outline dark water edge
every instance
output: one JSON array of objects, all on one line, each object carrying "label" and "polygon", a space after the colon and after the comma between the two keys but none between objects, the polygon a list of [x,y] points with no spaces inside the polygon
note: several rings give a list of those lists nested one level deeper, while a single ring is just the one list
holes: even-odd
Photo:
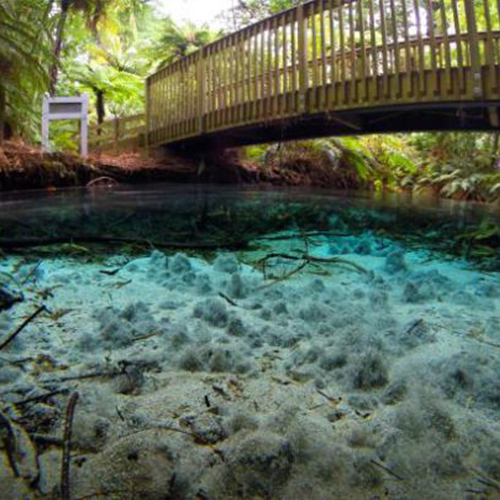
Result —
[{"label": "dark water edge", "polygon": [[[225,248],[244,247],[257,237],[274,231],[288,229],[322,231],[359,235],[367,231],[378,237],[387,237],[404,241],[407,246],[422,246],[451,256],[469,259],[486,269],[497,269],[500,264],[498,249],[500,245],[500,208],[496,205],[447,200],[435,197],[398,194],[336,191],[321,189],[242,186],[155,184],[150,186],[60,190],[53,192],[38,191],[1,194],[0,201],[2,205],[0,245],[27,239],[52,240],[79,239],[93,245],[102,237],[105,252],[106,243],[114,247],[112,239],[136,242],[164,243],[182,246]],[[337,217],[337,226],[332,226],[331,217]]]}]

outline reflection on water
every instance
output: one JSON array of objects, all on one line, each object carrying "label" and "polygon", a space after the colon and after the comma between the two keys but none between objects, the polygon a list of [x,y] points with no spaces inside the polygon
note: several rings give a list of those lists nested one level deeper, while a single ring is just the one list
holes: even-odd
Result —
[{"label": "reflection on water", "polygon": [[[3,250],[0,269],[0,483],[1,499],[60,498],[64,450],[71,444],[68,487],[72,498],[216,500],[259,499],[314,500],[365,498],[494,498],[500,490],[500,317],[499,256],[500,232],[496,207],[391,196],[338,195],[323,191],[274,190],[157,186],[146,190],[84,191],[10,195],[1,197],[0,246]],[[67,409],[71,394],[79,394],[73,416]]]}]

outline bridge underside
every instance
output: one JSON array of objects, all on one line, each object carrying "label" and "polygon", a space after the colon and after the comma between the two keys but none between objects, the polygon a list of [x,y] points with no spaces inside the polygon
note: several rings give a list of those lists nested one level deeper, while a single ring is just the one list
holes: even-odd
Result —
[{"label": "bridge underside", "polygon": [[259,144],[333,136],[434,131],[475,131],[500,132],[500,121],[499,117],[500,101],[477,101],[471,102],[419,104],[403,106],[401,104],[368,109],[364,108],[343,111],[311,114],[247,125],[184,139],[178,142],[170,143],[167,147],[170,151],[194,153]]}]

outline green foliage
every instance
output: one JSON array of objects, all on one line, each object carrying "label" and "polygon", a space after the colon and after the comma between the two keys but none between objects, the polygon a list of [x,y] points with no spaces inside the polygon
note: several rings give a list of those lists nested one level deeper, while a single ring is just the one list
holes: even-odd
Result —
[{"label": "green foliage", "polygon": [[[43,23],[47,19],[46,6],[42,0],[3,0],[0,4],[0,71],[2,75],[0,82],[0,126],[3,132],[4,124],[8,123],[10,127],[23,134],[29,134],[33,131],[35,122],[25,118],[34,116],[35,110],[47,83],[47,65],[51,59],[49,47],[50,34],[48,28]],[[39,25],[39,31],[33,31],[33,25]]]},{"label": "green foliage", "polygon": [[422,171],[416,186],[417,190],[430,188],[447,197],[486,201],[499,194],[497,185],[500,178],[500,174],[496,167],[498,148],[498,136],[494,134],[452,133],[437,133],[433,134],[418,134],[413,137],[413,143],[422,157]]},{"label": "green foliage", "polygon": [[208,26],[199,27],[189,22],[181,26],[177,25],[171,18],[165,18],[159,26],[158,34],[158,39],[150,53],[153,60],[157,61],[157,67],[160,68],[188,55],[202,47],[221,37],[223,33],[211,31]]}]

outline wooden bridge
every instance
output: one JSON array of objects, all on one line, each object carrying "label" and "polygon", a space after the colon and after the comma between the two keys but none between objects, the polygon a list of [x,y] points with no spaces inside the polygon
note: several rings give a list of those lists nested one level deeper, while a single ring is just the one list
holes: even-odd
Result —
[{"label": "wooden bridge", "polygon": [[232,146],[331,135],[428,130],[489,130],[499,128],[500,82],[500,0],[314,0],[278,14],[219,40],[155,73],[147,79],[146,142],[149,147],[169,146],[188,149]]}]

